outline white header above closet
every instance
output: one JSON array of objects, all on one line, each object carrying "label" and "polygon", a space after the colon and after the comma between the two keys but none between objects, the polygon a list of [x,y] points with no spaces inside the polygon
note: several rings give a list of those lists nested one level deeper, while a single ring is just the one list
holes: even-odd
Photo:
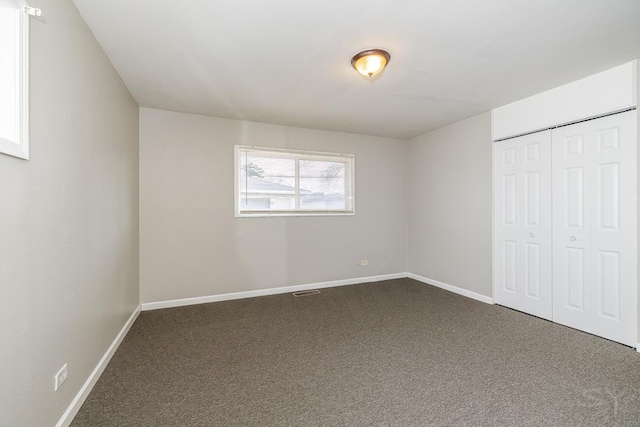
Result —
[{"label": "white header above closet", "polygon": [[499,140],[603,115],[635,107],[637,103],[637,61],[633,61],[611,69],[492,110],[492,140]]}]

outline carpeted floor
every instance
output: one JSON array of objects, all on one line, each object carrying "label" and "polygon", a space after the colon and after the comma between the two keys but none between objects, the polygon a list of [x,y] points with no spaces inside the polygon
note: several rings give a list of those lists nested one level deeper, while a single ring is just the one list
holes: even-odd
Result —
[{"label": "carpeted floor", "polygon": [[289,294],[147,312],[141,314],[73,422],[72,426],[497,426],[640,426],[640,354],[627,347],[508,309],[479,302],[408,279],[321,290],[322,294],[296,298]]}]

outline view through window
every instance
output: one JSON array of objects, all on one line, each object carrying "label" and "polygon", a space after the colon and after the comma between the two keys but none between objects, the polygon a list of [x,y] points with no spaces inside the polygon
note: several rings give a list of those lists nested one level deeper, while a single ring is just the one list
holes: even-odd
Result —
[{"label": "view through window", "polygon": [[354,156],[350,154],[310,152],[302,151],[236,146],[236,213],[241,216],[245,215],[348,214],[354,214],[354,191],[353,186]]}]

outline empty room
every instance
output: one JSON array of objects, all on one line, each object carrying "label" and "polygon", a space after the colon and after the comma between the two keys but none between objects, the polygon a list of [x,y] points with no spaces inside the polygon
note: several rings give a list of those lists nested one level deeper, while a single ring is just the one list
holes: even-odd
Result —
[{"label": "empty room", "polygon": [[640,426],[639,182],[640,0],[410,0],[404,1],[234,0],[0,0],[0,379],[0,427],[186,426]]}]

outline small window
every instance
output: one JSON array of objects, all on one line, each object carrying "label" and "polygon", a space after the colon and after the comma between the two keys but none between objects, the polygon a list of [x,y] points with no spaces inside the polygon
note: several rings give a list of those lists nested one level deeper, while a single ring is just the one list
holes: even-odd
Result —
[{"label": "small window", "polygon": [[235,174],[236,178],[235,195],[236,216],[347,215],[354,215],[354,156],[350,154],[326,153],[241,146],[235,146]]},{"label": "small window", "polygon": [[28,108],[28,59],[29,33],[28,24],[29,20],[28,16],[24,11],[25,4],[19,0],[0,0],[0,142],[0,152],[9,155],[25,159],[29,159],[28,136]]}]

